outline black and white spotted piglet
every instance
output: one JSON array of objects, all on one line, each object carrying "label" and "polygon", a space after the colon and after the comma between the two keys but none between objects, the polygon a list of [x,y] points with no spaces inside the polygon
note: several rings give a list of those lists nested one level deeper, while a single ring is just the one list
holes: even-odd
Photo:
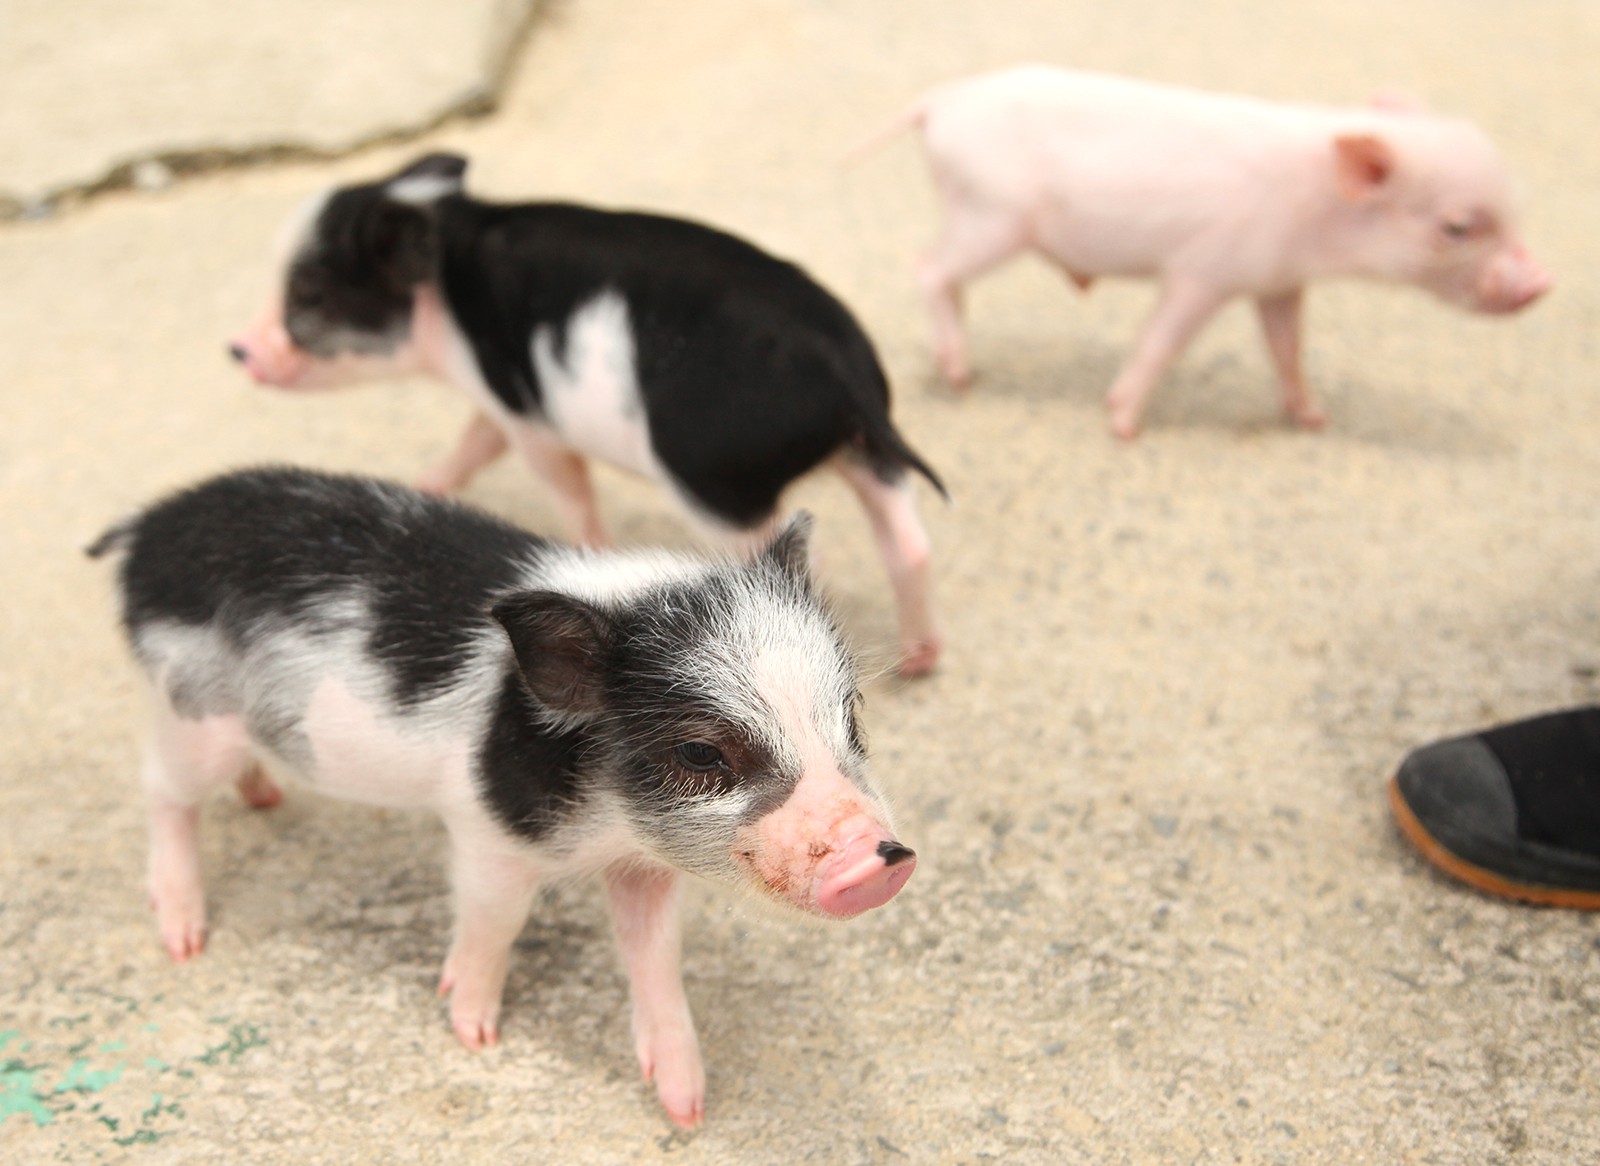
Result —
[{"label": "black and white spotted piglet", "polygon": [[197,842],[198,804],[210,790],[233,781],[252,805],[271,806],[282,797],[272,775],[292,775],[325,794],[380,806],[433,808],[449,831],[456,924],[440,987],[450,993],[454,1032],[471,1048],[494,1042],[511,948],[541,881],[596,872],[604,877],[631,986],[637,1056],[675,1122],[691,1127],[703,1118],[704,1072],[679,972],[679,871],[751,887],[802,910],[843,919],[889,901],[911,875],[916,857],[896,841],[885,804],[867,778],[853,662],[805,573],[807,518],[796,519],[754,560],[709,562],[667,553],[578,551],[538,538],[466,507],[372,480],[265,468],[223,476],[167,498],[104,534],[89,552],[124,551],[119,578],[126,630],[154,690],[154,722],[143,771],[151,824],[150,887],[163,943],[178,961],[202,950],[206,926]]},{"label": "black and white spotted piglet", "polygon": [[258,382],[293,389],[314,388],[377,375],[423,372],[454,383],[468,394],[477,409],[455,451],[418,483],[430,492],[451,493],[509,447],[517,450],[553,490],[571,538],[593,547],[607,544],[584,458],[596,458],[661,483],[722,543],[753,551],[771,541],[784,488],[825,463],[841,472],[867,511],[897,598],[901,672],[910,676],[933,668],[941,647],[930,595],[928,539],[915,510],[908,470],[943,488],[890,422],[888,384],[871,342],[845,306],[801,269],[725,232],[682,219],[559,203],[495,204],[462,194],[465,158],[435,153],[380,181],[337,188],[313,203],[283,238],[279,285],[258,321],[230,342],[230,352]]}]

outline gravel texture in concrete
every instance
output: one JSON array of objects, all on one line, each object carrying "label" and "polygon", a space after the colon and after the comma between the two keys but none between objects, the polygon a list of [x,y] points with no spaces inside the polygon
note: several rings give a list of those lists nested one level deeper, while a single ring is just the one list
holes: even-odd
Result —
[{"label": "gravel texture in concrete", "polygon": [[484,112],[497,97],[506,67],[534,8],[534,0],[453,0],[449,3],[360,0],[234,0],[217,4],[194,0],[3,0],[0,7],[0,215],[33,214],[60,197],[106,185],[157,188],[171,180],[172,172],[293,151],[332,153],[432,124],[452,114]]},{"label": "gravel texture in concrete", "polygon": [[[1600,9],[1579,0],[1540,3],[995,0],[981,5],[898,0],[569,0],[541,18],[497,115],[345,159],[217,174],[0,228],[0,871],[0,1158],[20,1162],[825,1163],[1577,1163],[1594,1160],[1600,1128],[1600,918],[1494,902],[1437,877],[1399,840],[1382,784],[1411,745],[1484,722],[1600,697],[1600,393],[1600,70]],[[685,965],[709,1071],[708,1124],[694,1136],[673,1131],[634,1067],[624,991],[596,886],[552,888],[517,945],[500,1047],[478,1056],[457,1047],[433,990],[450,923],[441,828],[432,820],[323,801],[300,789],[271,813],[220,798],[204,815],[212,942],[201,959],[172,966],[145,911],[139,756],[143,694],[116,630],[108,570],[77,547],[154,494],[228,467],[273,460],[411,478],[444,450],[468,411],[451,389],[412,382],[301,396],[252,388],[225,359],[223,339],[258,310],[277,226],[314,190],[386,170],[435,146],[468,152],[477,192],[663,209],[720,223],[801,262],[856,310],[882,349],[902,429],[951,484],[953,508],[923,492],[950,649],[931,679],[870,684],[865,715],[877,770],[922,865],[897,901],[846,925],[810,925],[698,884],[688,899]],[[1310,297],[1306,359],[1332,419],[1322,435],[1285,428],[1251,313],[1230,308],[1167,378],[1138,443],[1112,441],[1099,402],[1152,299],[1149,285],[1107,282],[1082,296],[1036,260],[995,272],[967,297],[979,379],[963,398],[936,379],[911,262],[935,232],[935,200],[909,138],[846,171],[838,157],[932,82],[1031,58],[1282,98],[1354,103],[1394,86],[1483,125],[1520,176],[1529,242],[1559,280],[1548,299],[1514,319],[1471,318],[1407,288],[1319,286]],[[818,513],[823,578],[869,659],[888,660],[894,617],[865,521],[836,481],[817,480],[792,499]],[[660,492],[602,470],[602,502],[620,540],[686,544],[686,528]],[[551,500],[522,467],[505,462],[472,484],[469,499],[538,530],[556,528]],[[205,79],[217,62],[173,4],[148,54]],[[321,72],[236,81],[253,104],[311,91]],[[0,39],[8,67],[41,27]]]}]

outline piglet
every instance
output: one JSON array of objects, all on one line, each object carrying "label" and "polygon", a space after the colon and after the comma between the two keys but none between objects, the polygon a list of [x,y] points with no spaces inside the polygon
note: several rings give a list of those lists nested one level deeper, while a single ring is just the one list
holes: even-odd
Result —
[{"label": "piglet", "polygon": [[122,615],[134,653],[153,687],[153,723],[142,770],[151,827],[150,889],[162,942],[176,961],[199,954],[207,935],[197,840],[199,802],[230,781],[257,807],[279,802],[278,776],[289,775],[328,795],[379,806],[432,808],[449,835],[456,928],[440,981],[456,1036],[471,1049],[495,1042],[510,952],[542,881],[596,873],[603,877],[631,987],[636,1055],[674,1122],[692,1128],[704,1118],[704,1073],[679,970],[680,871],[746,887],[805,912],[842,920],[889,901],[913,873],[915,854],[897,841],[885,802],[869,782],[854,664],[806,573],[807,517],[796,518],[752,561],[707,561],[660,552],[597,552],[556,545],[463,506],[374,480],[263,468],[220,477],[169,497],[105,533],[88,553],[119,550]]},{"label": "piglet", "polygon": [[1343,276],[1409,282],[1470,311],[1510,314],[1537,299],[1552,283],[1518,238],[1507,168],[1486,135],[1467,122],[1429,115],[1408,100],[1388,97],[1363,110],[1272,103],[1090,73],[1029,65],[953,82],[927,93],[879,138],[916,125],[947,213],[944,235],[920,260],[918,277],[933,317],[937,361],[948,380],[963,387],[971,376],[959,302],[962,284],[1026,249],[1042,253],[1083,290],[1097,277],[1151,277],[1160,281],[1159,303],[1107,396],[1113,432],[1126,439],[1136,436],[1149,396],[1166,369],[1220,306],[1241,294],[1255,299],[1288,416],[1308,429],[1326,421],[1302,376],[1300,354],[1302,290],[1313,279]]},{"label": "piglet", "polygon": [[570,537],[593,547],[607,544],[584,458],[596,458],[663,484],[705,532],[724,544],[752,551],[771,539],[782,493],[791,482],[825,463],[840,472],[866,509],[898,602],[901,673],[914,676],[932,670],[942,647],[930,596],[928,539],[915,510],[908,470],[944,488],[889,420],[889,386],[871,342],[843,304],[800,269],[726,233],[684,219],[558,203],[494,204],[463,194],[464,157],[434,153],[381,180],[336,189],[309,204],[281,239],[278,289],[257,321],[228,345],[234,357],[257,382],[296,390],[409,371],[452,381],[469,395],[476,409],[455,451],[418,483],[431,492],[452,493],[510,446],[552,487]]}]

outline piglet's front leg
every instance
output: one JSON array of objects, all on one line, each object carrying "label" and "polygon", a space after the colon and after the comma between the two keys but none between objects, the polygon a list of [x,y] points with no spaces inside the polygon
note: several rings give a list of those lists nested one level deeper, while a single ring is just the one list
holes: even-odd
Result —
[{"label": "piglet's front leg", "polygon": [[1259,297],[1257,305],[1265,340],[1279,378],[1285,414],[1304,429],[1323,429],[1327,420],[1326,414],[1312,396],[1304,378],[1301,362],[1301,326],[1303,289],[1297,288],[1281,294]]},{"label": "piglet's front leg", "polygon": [[474,413],[453,451],[442,461],[432,467],[417,480],[416,487],[424,492],[442,496],[452,494],[465,487],[480,470],[505,452],[509,443],[501,428],[482,411]]},{"label": "piglet's front leg", "polygon": [[513,943],[525,924],[538,884],[538,869],[526,855],[510,847],[456,837],[452,865],[456,918],[453,942],[441,976],[438,993],[451,996],[450,1015],[453,1030],[462,1043],[473,1050],[497,1043],[502,996]]},{"label": "piglet's front leg", "polygon": [[668,869],[625,866],[609,869],[606,879],[617,940],[630,981],[636,1051],[644,1078],[655,1082],[660,1099],[675,1124],[692,1130],[704,1120],[705,1079],[696,1032],[683,987],[680,966],[680,875]]},{"label": "piglet's front leg", "polygon": [[1158,303],[1139,338],[1135,351],[1120,371],[1107,397],[1112,432],[1119,438],[1130,440],[1138,435],[1147,402],[1157,383],[1199,330],[1225,302],[1227,295],[1193,277],[1171,276],[1163,283]]}]

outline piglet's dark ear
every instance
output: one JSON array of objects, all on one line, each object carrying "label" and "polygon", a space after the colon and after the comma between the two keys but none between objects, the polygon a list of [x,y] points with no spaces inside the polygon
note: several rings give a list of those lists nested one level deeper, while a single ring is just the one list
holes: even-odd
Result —
[{"label": "piglet's dark ear", "polygon": [[612,619],[598,608],[563,594],[549,591],[525,591],[507,597],[494,604],[491,614],[506,629],[523,682],[537,701],[552,712],[588,718],[604,711],[603,660],[616,632]]},{"label": "piglet's dark ear", "polygon": [[445,195],[460,193],[468,161],[464,156],[448,153],[433,153],[419,158],[400,171],[384,185],[389,196],[399,201],[420,204],[429,203]]},{"label": "piglet's dark ear", "polygon": [[405,290],[434,276],[437,256],[436,227],[428,212],[416,206],[400,202],[380,200],[371,207],[364,220],[362,234],[364,253],[369,264],[398,290]]},{"label": "piglet's dark ear", "polygon": [[805,510],[795,514],[780,530],[761,557],[763,562],[769,563],[802,582],[810,583],[809,544],[814,523],[812,515]]}]

